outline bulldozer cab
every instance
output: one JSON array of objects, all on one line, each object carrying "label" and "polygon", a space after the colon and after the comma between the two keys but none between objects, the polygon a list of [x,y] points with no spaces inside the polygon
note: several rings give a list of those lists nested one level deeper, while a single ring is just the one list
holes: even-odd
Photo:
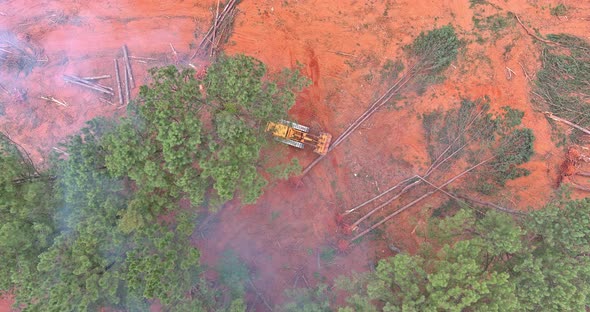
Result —
[{"label": "bulldozer cab", "polygon": [[288,145],[298,148],[303,149],[306,145],[314,147],[314,152],[321,155],[325,155],[327,153],[332,136],[327,133],[321,133],[318,135],[314,135],[309,133],[310,128],[290,121],[281,120],[277,122],[269,122],[266,128],[266,131],[271,133],[276,140]]}]

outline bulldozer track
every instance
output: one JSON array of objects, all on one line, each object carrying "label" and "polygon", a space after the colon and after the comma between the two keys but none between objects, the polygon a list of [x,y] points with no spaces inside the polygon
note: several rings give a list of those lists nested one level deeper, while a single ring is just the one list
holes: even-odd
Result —
[{"label": "bulldozer track", "polygon": [[309,127],[301,125],[297,123],[288,121],[281,119],[280,122],[281,123],[285,125],[290,126],[295,129],[303,132],[308,133],[310,129]]},{"label": "bulldozer track", "polygon": [[[337,139],[333,141],[328,149],[328,153],[336,148],[341,143],[347,139],[352,133],[360,127],[360,125],[386,104],[410,82],[416,74],[417,65],[414,65],[401,77],[380,97],[370,105],[368,109],[364,111],[361,115],[346,128],[343,133],[339,135]],[[302,175],[303,177],[328,154],[318,157],[303,170]]]}]

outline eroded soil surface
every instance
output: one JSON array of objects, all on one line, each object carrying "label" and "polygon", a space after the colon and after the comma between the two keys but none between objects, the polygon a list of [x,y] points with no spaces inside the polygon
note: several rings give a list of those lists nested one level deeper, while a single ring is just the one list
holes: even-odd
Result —
[{"label": "eroded soil surface", "polygon": [[[340,0],[242,0],[234,31],[225,48],[227,54],[243,53],[261,59],[273,73],[285,67],[296,68],[299,64],[313,83],[298,98],[290,114],[300,123],[337,135],[393,82],[381,79],[381,71],[387,60],[404,60],[403,46],[411,42],[420,32],[451,23],[465,42],[463,51],[448,70],[445,82],[429,87],[422,95],[406,91],[393,107],[379,111],[304,178],[272,183],[257,204],[243,207],[230,202],[204,230],[195,234],[194,241],[202,250],[202,261],[213,267],[223,250],[234,249],[252,271],[256,286],[272,305],[283,303],[282,289],[306,286],[301,276],[312,285],[350,272],[370,269],[377,258],[392,254],[389,244],[414,252],[421,239],[417,233],[430,214],[446,198],[440,193],[401,214],[387,223],[380,235],[365,239],[345,252],[331,255],[342,235],[334,219],[337,214],[377,194],[406,177],[424,172],[430,164],[420,116],[433,110],[457,107],[462,98],[474,99],[488,96],[494,112],[507,105],[525,112],[523,123],[535,132],[535,155],[525,166],[532,175],[512,181],[492,200],[517,209],[540,206],[549,198],[560,176],[559,168],[568,150],[554,143],[550,126],[543,114],[533,106],[531,92],[534,76],[540,66],[538,45],[508,12],[516,13],[530,29],[537,29],[541,34],[568,33],[590,40],[590,1],[565,1],[569,9],[566,16],[557,17],[549,14],[559,1],[515,0],[492,0],[487,4],[472,6],[468,0],[416,0],[410,1]],[[113,59],[121,57],[121,46],[126,43],[132,56],[155,58],[156,62],[134,59],[132,65],[137,85],[145,83],[146,71],[151,66],[176,63],[184,67],[214,15],[216,1],[18,1],[2,1],[0,9],[0,40],[12,40],[35,56],[29,72],[3,70],[0,79],[0,128],[29,151],[40,165],[59,142],[80,129],[86,121],[99,116],[109,117],[123,113],[115,99],[101,97],[97,93],[63,82],[62,74],[83,76],[114,75]],[[269,157],[298,158],[303,166],[316,157],[310,150],[300,151],[281,146],[268,153]],[[503,27],[482,27],[479,21],[489,16],[505,16]],[[66,102],[66,107],[44,100],[40,96],[50,96]],[[249,303],[263,305],[252,293]],[[106,79],[104,84],[114,86],[114,79]]]}]

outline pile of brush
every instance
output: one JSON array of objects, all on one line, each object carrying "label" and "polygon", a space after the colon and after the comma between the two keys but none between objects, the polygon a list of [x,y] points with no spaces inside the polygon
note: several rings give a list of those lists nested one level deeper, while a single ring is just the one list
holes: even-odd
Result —
[{"label": "pile of brush", "polygon": [[198,49],[191,59],[199,54],[204,55],[214,56],[221,45],[226,42],[231,34],[231,32],[237,12],[237,4],[239,4],[240,0],[229,0],[220,12],[220,7],[219,0],[217,4],[216,15],[212,25],[199,44]]}]

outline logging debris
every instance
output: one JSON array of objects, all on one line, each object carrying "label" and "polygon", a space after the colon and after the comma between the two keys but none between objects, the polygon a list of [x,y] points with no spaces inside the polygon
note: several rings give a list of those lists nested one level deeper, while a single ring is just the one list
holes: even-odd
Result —
[{"label": "logging debris", "polygon": [[40,99],[46,100],[46,101],[55,103],[62,106],[68,106],[66,102],[65,101],[61,101],[53,97],[54,96],[40,96]]},{"label": "logging debris", "polygon": [[561,122],[569,126],[581,131],[586,134],[589,134],[590,136],[590,130],[587,129],[581,126],[562,118],[555,116],[553,113],[549,112],[544,112],[545,115],[549,118],[553,120]]},{"label": "logging debris", "polygon": [[209,57],[213,57],[217,52],[221,44],[227,41],[229,37],[231,28],[233,27],[234,22],[237,11],[236,7],[240,0],[229,0],[221,12],[215,17],[212,25],[202,39],[199,44],[196,50],[189,60],[190,61],[198,55],[203,55],[207,54]]},{"label": "logging debris", "polygon": [[130,59],[140,60],[147,61],[157,61],[159,60],[155,58],[145,57],[133,56],[129,56]]},{"label": "logging debris", "polygon": [[63,75],[63,77],[64,81],[91,89],[102,93],[110,95],[114,95],[113,89],[109,87],[98,84],[81,78],[76,76],[68,75]]}]

